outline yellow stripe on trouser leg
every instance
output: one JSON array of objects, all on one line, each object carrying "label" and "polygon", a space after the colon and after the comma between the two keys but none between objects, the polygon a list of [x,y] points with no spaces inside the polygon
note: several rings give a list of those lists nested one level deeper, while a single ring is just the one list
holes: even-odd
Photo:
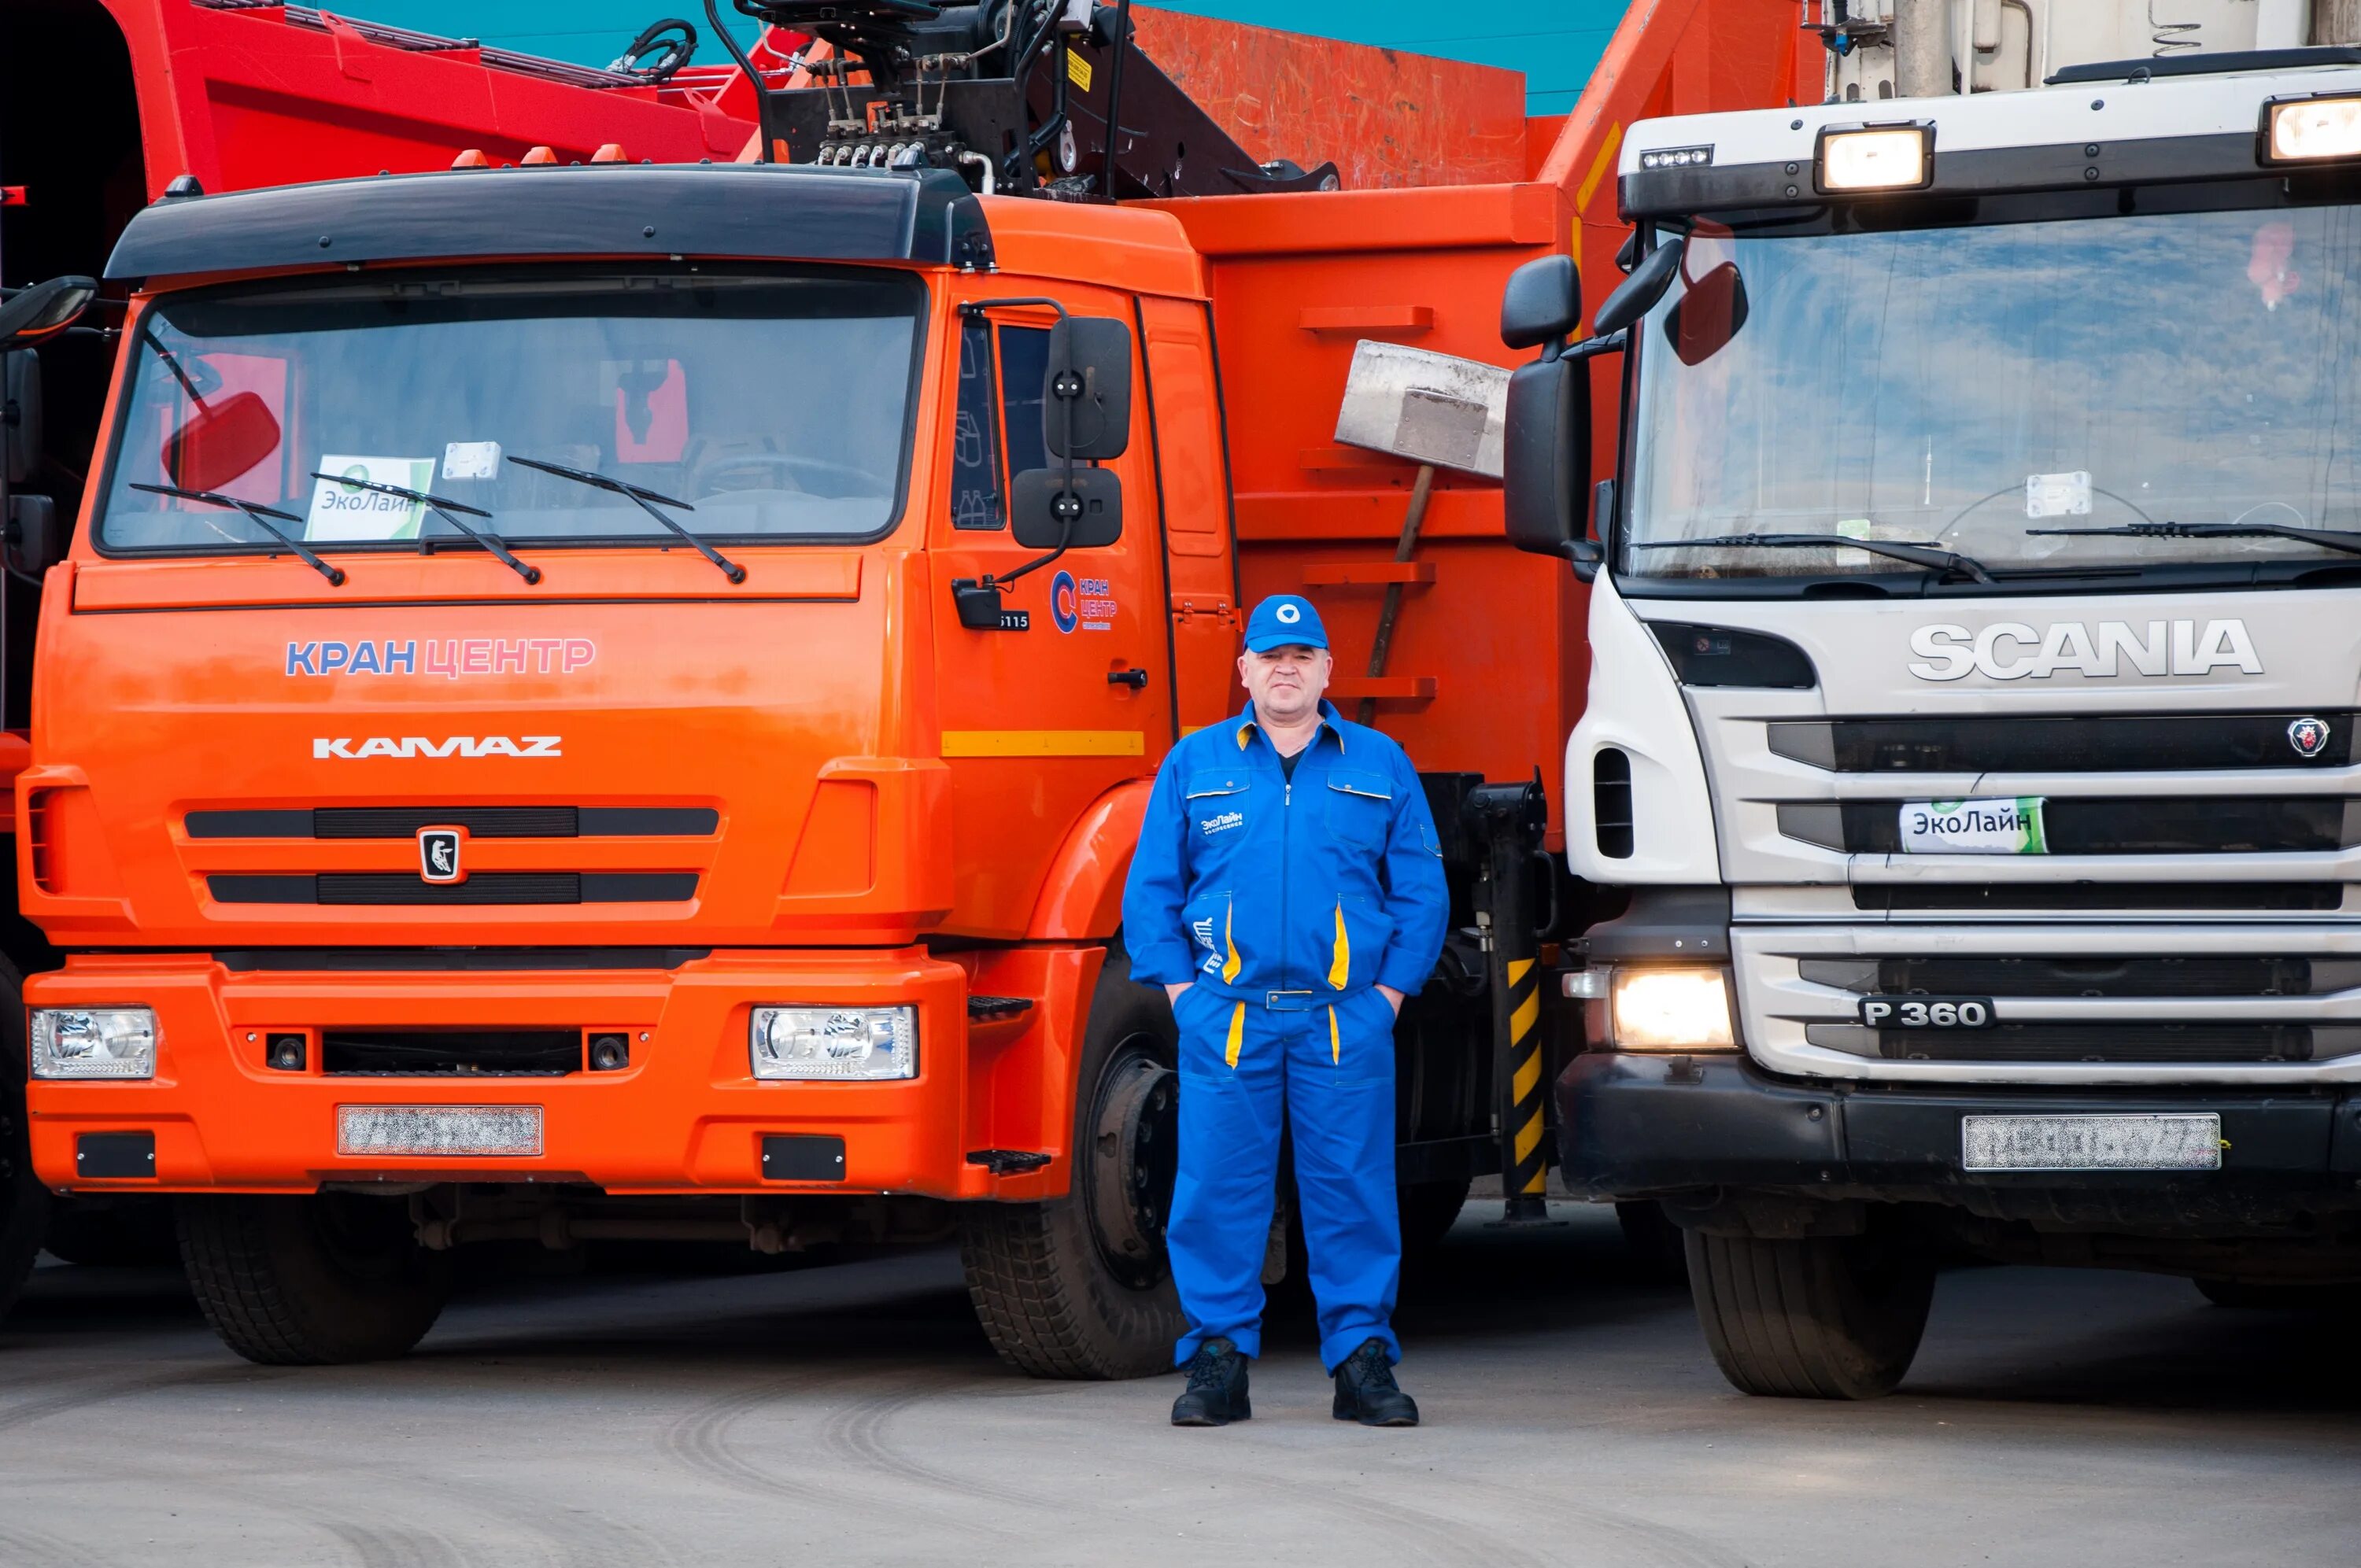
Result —
[{"label": "yellow stripe on trouser leg", "polygon": [[1236,1066],[1242,1047],[1246,1020],[1246,1003],[1235,1003],[1228,1032],[1225,1054],[1225,1064],[1233,1069]]},{"label": "yellow stripe on trouser leg", "polygon": [[1331,1005],[1327,1010],[1331,1028],[1332,1048],[1332,1065],[1341,1065],[1341,1037],[1334,1007]]},{"label": "yellow stripe on trouser leg", "polygon": [[1235,907],[1234,901],[1225,911],[1224,927],[1224,939],[1227,954],[1222,972],[1225,983],[1234,983],[1242,969],[1242,959],[1235,946],[1232,933]]},{"label": "yellow stripe on trouser leg", "polygon": [[1333,990],[1345,990],[1349,976],[1351,956],[1346,926],[1340,901],[1335,907],[1335,931],[1332,952],[1332,964],[1327,979]]}]

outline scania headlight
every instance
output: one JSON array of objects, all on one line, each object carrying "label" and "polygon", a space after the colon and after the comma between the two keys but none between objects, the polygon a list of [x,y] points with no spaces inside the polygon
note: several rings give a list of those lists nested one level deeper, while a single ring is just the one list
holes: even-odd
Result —
[{"label": "scania headlight", "polygon": [[2361,95],[2307,98],[2270,103],[2266,109],[2265,161],[2270,163],[2301,162],[2351,158],[2361,154]]},{"label": "scania headlight", "polygon": [[1727,977],[1720,969],[1617,968],[1612,981],[1613,1044],[1619,1049],[1646,1051],[1730,1049],[1735,1047]]},{"label": "scania headlight", "polygon": [[762,1080],[877,1080],[914,1078],[916,1070],[917,1009],[907,1005],[883,1007],[765,1006],[753,1008],[749,1030],[752,1076]]},{"label": "scania headlight", "polygon": [[31,1073],[36,1079],[145,1080],[154,1077],[158,1028],[154,1013],[147,1007],[35,1009],[31,1020]]}]

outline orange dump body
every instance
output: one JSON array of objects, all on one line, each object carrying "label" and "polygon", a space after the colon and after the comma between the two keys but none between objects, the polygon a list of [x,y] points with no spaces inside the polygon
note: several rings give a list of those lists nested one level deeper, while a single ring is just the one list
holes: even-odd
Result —
[{"label": "orange dump body", "polygon": [[[78,1142],[95,1132],[153,1131],[155,1175],[115,1183],[171,1190],[312,1191],[323,1182],[587,1181],[614,1194],[826,1190],[1029,1201],[1069,1187],[1076,1058],[1152,771],[1178,735],[1235,711],[1239,603],[1279,588],[1310,592],[1329,620],[1345,706],[1367,694],[1422,769],[1550,779],[1587,679],[1580,591],[1563,570],[1508,549],[1496,483],[1453,474],[1439,479],[1412,572],[1387,576],[1412,468],[1335,445],[1334,423],[1354,342],[1373,336],[1507,364],[1496,334],[1500,283],[1514,265],[1579,240],[1595,279],[1614,246],[1610,163],[1622,125],[1647,107],[1757,104],[1793,71],[1785,1],[1663,3],[1627,31],[1532,181],[1445,188],[1098,207],[984,197],[996,269],[881,260],[925,289],[905,501],[895,527],[865,544],[733,543],[742,584],[677,544],[532,550],[536,586],[477,550],[339,554],[340,587],[287,554],[107,555],[93,544],[100,486],[44,596],[31,764],[16,784],[24,910],[71,958],[26,987],[32,1006],[149,1005],[161,1031],[153,1081],[33,1083],[34,1160],[51,1186],[80,1187]],[[1110,467],[1124,489],[1122,537],[1020,580],[1005,602],[1031,618],[1024,632],[969,630],[953,614],[952,586],[1029,559],[1008,530],[961,526],[962,332],[1047,325],[1040,296],[1133,329],[1133,439]],[[875,1083],[756,1081],[748,1064],[752,1009],[795,1003],[915,1007],[917,1075]],[[350,1106],[539,1108],[538,1149],[484,1158],[357,1152],[339,1143]],[[337,1069],[364,1036],[417,1043],[451,1030],[579,1035],[587,1056],[555,1076],[377,1075]],[[540,901],[422,891],[420,825],[463,828],[467,877],[481,888],[538,887]],[[1751,73],[1703,68],[1689,99],[1681,61],[1722,47],[1698,27],[1727,12],[1779,49]],[[841,1179],[775,1180],[763,1167],[764,1139],[800,1133],[843,1139]],[[1408,585],[1388,674],[1362,676],[1384,581]],[[628,1066],[592,1070],[591,1037],[628,1038]],[[302,1039],[301,1069],[270,1065],[273,1036]],[[1049,1157],[1031,1169],[971,1157],[1002,1149]],[[436,177],[565,181],[566,170]]]}]

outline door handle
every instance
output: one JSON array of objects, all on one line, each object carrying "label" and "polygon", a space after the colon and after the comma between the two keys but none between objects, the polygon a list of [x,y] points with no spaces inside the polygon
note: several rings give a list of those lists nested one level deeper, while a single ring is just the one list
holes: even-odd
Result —
[{"label": "door handle", "polygon": [[1148,680],[1148,671],[1139,668],[1127,668],[1111,672],[1106,676],[1107,683],[1112,685],[1126,685],[1136,692],[1145,689]]}]

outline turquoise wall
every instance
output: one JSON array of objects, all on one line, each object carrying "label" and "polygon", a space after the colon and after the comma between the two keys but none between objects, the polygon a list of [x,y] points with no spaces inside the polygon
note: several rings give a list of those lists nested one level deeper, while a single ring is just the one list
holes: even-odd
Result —
[{"label": "turquoise wall", "polygon": [[[1168,8],[1522,71],[1527,78],[1530,113],[1553,114],[1569,110],[1625,9],[1628,0],[1522,0],[1489,6],[1389,0],[1160,0]],[[700,0],[346,0],[352,15],[438,34],[477,37],[490,45],[599,66],[608,63],[648,21],[667,15],[686,15],[704,30]],[[699,60],[712,63],[719,52],[709,42],[700,48]]]}]

